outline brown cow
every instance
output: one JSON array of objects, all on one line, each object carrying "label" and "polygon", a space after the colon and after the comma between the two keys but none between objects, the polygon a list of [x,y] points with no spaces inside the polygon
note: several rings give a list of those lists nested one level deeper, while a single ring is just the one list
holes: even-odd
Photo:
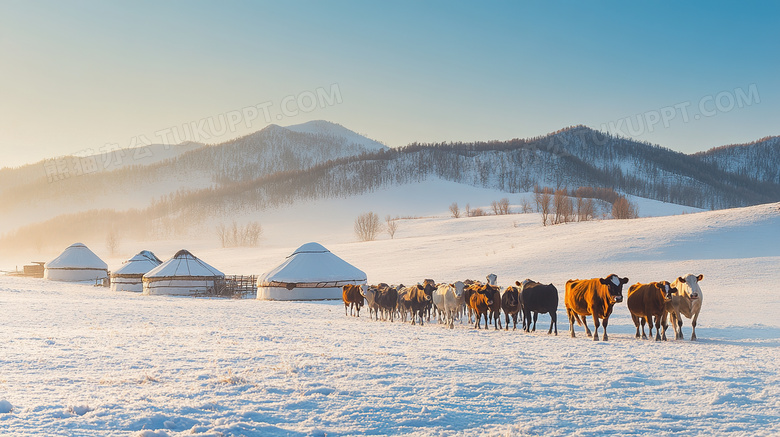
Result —
[{"label": "brown cow", "polygon": [[360,310],[364,302],[364,298],[361,286],[351,284],[343,285],[343,299],[345,306],[345,315],[349,315],[356,311],[356,316],[359,317]]},{"label": "brown cow", "polygon": [[484,314],[486,329],[489,329],[488,311],[489,307],[493,302],[485,294],[477,292],[473,292],[467,305],[474,311],[476,322],[474,327],[479,330],[481,326],[481,320]]},{"label": "brown cow", "polygon": [[473,294],[475,289],[482,285],[480,282],[467,279],[463,281],[465,287],[464,290],[464,295],[465,313],[464,313],[467,317],[468,323],[471,323],[474,310],[470,304],[472,294]]},{"label": "brown cow", "polygon": [[391,322],[393,322],[398,300],[398,290],[394,287],[388,286],[382,287],[382,283],[380,286],[375,297],[375,301],[383,314],[383,319],[389,317]]},{"label": "brown cow", "polygon": [[412,324],[414,326],[418,315],[420,319],[420,326],[423,326],[424,322],[424,311],[431,300],[431,298],[426,294],[425,289],[426,288],[419,284],[418,285],[405,288],[399,295],[400,305],[403,309],[407,309],[411,312]]},{"label": "brown cow", "polygon": [[608,341],[607,329],[609,316],[612,312],[614,304],[622,301],[622,286],[628,282],[629,278],[621,278],[613,273],[605,278],[597,278],[585,280],[570,280],[566,282],[565,297],[565,304],[569,320],[571,337],[575,337],[574,326],[575,321],[580,325],[585,327],[587,336],[592,336],[585,317],[592,314],[594,321],[593,341],[598,341],[598,329],[600,325],[599,319],[603,319],[604,331],[603,340]]},{"label": "brown cow", "polygon": [[[489,310],[494,307],[494,295],[497,288],[486,284],[473,284],[464,291],[464,296],[467,298],[466,303],[470,310],[474,312],[475,316],[475,328],[480,330],[481,324],[481,320],[484,315],[486,327],[488,330],[490,321],[489,314]],[[500,303],[500,292],[497,297]]]},{"label": "brown cow", "polygon": [[656,331],[655,341],[666,341],[665,329],[661,333],[661,327],[666,325],[666,302],[671,301],[672,294],[677,292],[677,288],[672,288],[669,282],[665,281],[642,284],[639,283],[632,285],[629,289],[626,302],[636,328],[636,338],[640,338],[640,324],[641,326],[641,338],[645,339],[649,338],[645,334],[644,329],[645,321],[648,324],[651,337],[654,323]]}]

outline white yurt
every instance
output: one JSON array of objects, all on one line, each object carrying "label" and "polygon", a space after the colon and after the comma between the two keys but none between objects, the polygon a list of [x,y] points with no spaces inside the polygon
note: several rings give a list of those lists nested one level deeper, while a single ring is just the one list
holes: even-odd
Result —
[{"label": "white yurt", "polygon": [[143,250],[123,263],[122,267],[111,273],[111,289],[114,291],[120,291],[143,292],[143,275],[163,263],[151,251]]},{"label": "white yurt", "polygon": [[44,278],[52,280],[73,282],[102,280],[108,277],[107,264],[82,243],[75,243],[67,248],[57,257],[44,265]]},{"label": "white yurt", "polygon": [[289,256],[278,266],[258,279],[257,299],[266,300],[313,300],[342,299],[342,287],[347,284],[366,285],[367,277],[365,273],[332,253],[320,244],[312,242],[303,245]]},{"label": "white yurt", "polygon": [[224,280],[224,274],[195,256],[186,250],[180,250],[170,259],[143,275],[143,295],[192,295],[205,294],[212,291],[216,285]]}]

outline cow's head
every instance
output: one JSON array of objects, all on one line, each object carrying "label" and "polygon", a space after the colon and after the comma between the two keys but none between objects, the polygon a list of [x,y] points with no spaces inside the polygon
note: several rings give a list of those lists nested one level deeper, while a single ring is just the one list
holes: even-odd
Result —
[{"label": "cow's head", "polygon": [[[425,302],[426,301],[431,301],[432,299],[432,292],[433,290],[430,285],[423,285],[418,283],[416,286],[418,290],[423,292]],[[427,290],[431,290],[430,292]],[[427,279],[426,282],[428,281]]]},{"label": "cow's head", "polygon": [[491,299],[495,299],[495,295],[498,294],[500,300],[500,290],[498,286],[494,286],[489,284],[484,284],[481,288],[481,292]]},{"label": "cow's head", "polygon": [[496,275],[492,273],[490,275],[489,273],[486,277],[488,284],[492,286],[496,286],[497,280],[497,275]]},{"label": "cow's head", "polygon": [[364,285],[362,289],[362,293],[363,297],[369,301],[371,303],[375,302],[375,300],[378,293],[379,295],[380,290],[381,290],[379,286],[366,286]]},{"label": "cow's head", "polygon": [[518,305],[519,301],[519,292],[518,288],[509,286],[506,289],[503,295],[507,297],[507,302],[509,306],[514,306]]},{"label": "cow's head", "polygon": [[658,284],[664,296],[665,301],[669,301],[672,299],[672,295],[677,293],[678,292],[677,288],[672,287],[670,283],[667,281],[662,281],[658,283]]},{"label": "cow's head", "polygon": [[623,285],[629,282],[629,278],[620,278],[618,275],[612,274],[604,278],[600,278],[600,283],[608,287],[609,294],[615,303],[620,303],[623,299],[622,291]]},{"label": "cow's head", "polygon": [[454,292],[456,297],[460,298],[463,294],[464,293],[465,285],[462,281],[457,281],[449,285],[454,288]]},{"label": "cow's head", "polygon": [[521,282],[517,281],[514,283],[519,287],[519,291],[522,292],[527,285],[533,282],[535,282],[530,279],[525,279],[525,280]]},{"label": "cow's head", "polygon": [[437,288],[434,280],[430,279],[425,279],[422,284],[423,288],[423,292],[424,291],[426,295],[431,296],[434,290]]},{"label": "cow's head", "polygon": [[[678,277],[677,282],[683,287],[678,287],[678,292],[684,296],[692,300],[699,299],[702,295],[700,286],[697,284],[703,279],[703,275],[697,275],[689,274],[684,277]],[[679,288],[683,288],[680,291]]]}]

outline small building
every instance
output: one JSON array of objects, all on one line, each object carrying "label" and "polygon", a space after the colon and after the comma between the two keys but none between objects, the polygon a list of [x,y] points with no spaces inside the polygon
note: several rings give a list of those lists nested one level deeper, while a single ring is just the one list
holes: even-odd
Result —
[{"label": "small building", "polygon": [[143,275],[163,263],[151,251],[143,250],[123,263],[122,267],[111,273],[111,289],[114,291],[120,291],[143,292]]},{"label": "small building", "polygon": [[332,253],[320,244],[312,242],[302,245],[289,256],[278,266],[262,276],[258,280],[257,299],[266,300],[326,300],[342,298],[342,287],[347,284],[363,285],[368,281],[365,273]]},{"label": "small building", "polygon": [[76,282],[87,281],[91,281],[95,282],[104,280],[108,277],[107,264],[102,260],[86,246],[81,243],[75,243],[67,248],[57,257],[44,265],[44,278],[49,280]]},{"label": "small building", "polygon": [[224,281],[225,275],[213,267],[196,257],[186,250],[180,250],[170,259],[143,275],[143,295],[200,295],[214,293],[215,288]]}]

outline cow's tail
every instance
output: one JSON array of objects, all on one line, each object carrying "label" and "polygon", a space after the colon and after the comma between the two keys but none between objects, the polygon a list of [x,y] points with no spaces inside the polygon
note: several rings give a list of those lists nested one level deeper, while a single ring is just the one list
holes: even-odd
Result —
[{"label": "cow's tail", "polygon": [[583,322],[580,317],[576,312],[572,312],[576,321],[579,326],[583,326]]}]

